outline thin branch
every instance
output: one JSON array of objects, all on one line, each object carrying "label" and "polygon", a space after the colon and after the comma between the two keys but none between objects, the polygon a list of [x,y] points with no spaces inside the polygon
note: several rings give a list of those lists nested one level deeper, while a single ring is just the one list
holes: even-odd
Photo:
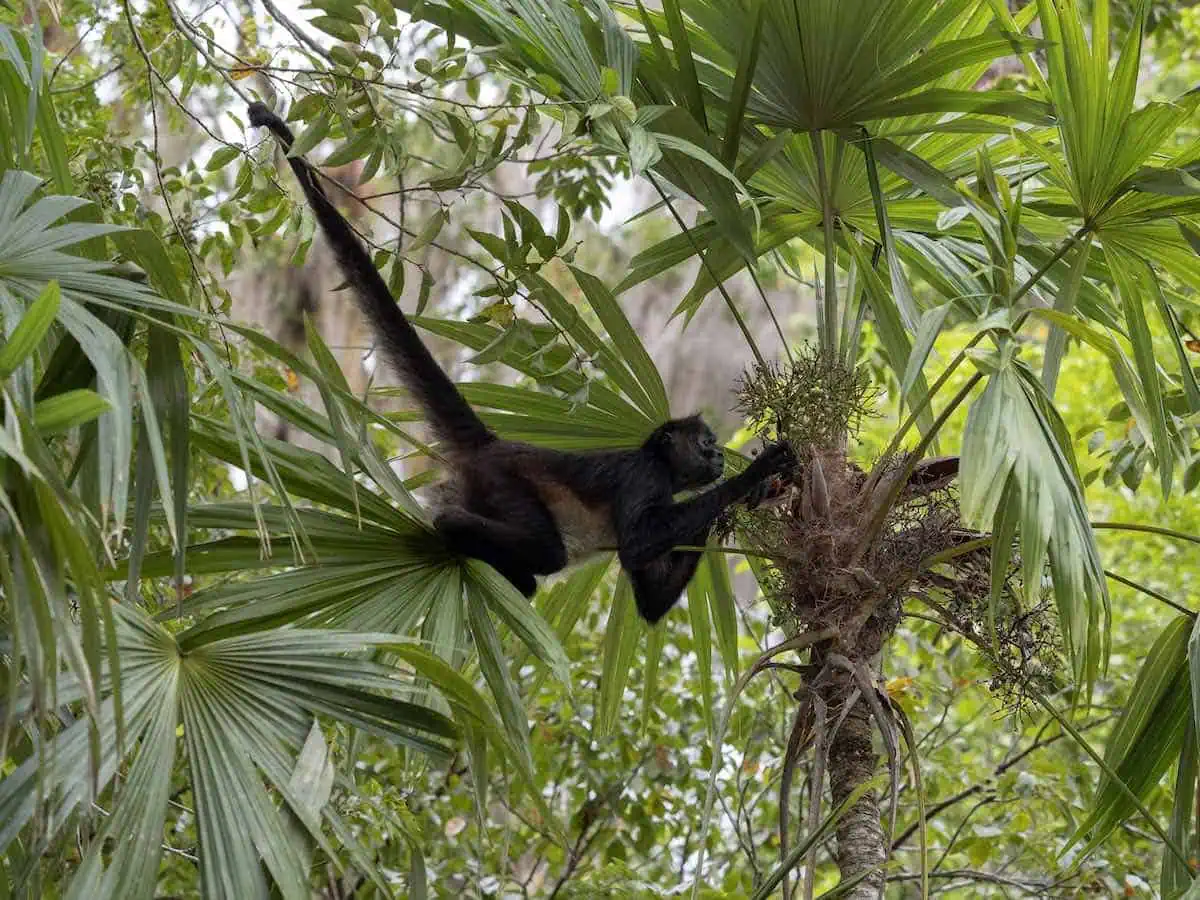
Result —
[{"label": "thin branch", "polygon": [[88,80],[78,84],[59,88],[52,88],[49,92],[53,95],[62,95],[86,90],[112,75],[122,70],[126,64],[124,60],[118,62],[108,70]]},{"label": "thin branch", "polygon": [[[1049,259],[1032,274],[1009,298],[1009,303],[1014,304],[1032,290],[1037,284],[1076,244],[1090,233],[1094,227],[1094,221],[1088,220],[1075,232],[1062,242]],[[1026,310],[1014,321],[1013,330],[1017,331],[1031,310]]]},{"label": "thin branch", "polygon": [[930,871],[930,876],[934,876],[946,858],[952,851],[959,837],[976,811],[996,799],[994,793],[983,797],[976,803],[972,807],[959,823],[942,852]]},{"label": "thin branch", "polygon": [[1162,603],[1181,613],[1193,618],[1197,617],[1197,612],[1188,608],[1147,586],[1120,575],[1110,570],[1105,569],[1104,573],[1109,579],[1113,580]]},{"label": "thin branch", "polygon": [[[929,873],[929,877],[943,879],[960,879],[968,881],[978,881],[1011,887],[1024,891],[1035,896],[1044,896],[1048,887],[1046,883],[1038,881],[1024,881],[979,870],[965,870],[961,869]],[[889,876],[889,881],[913,881],[918,880],[922,877],[920,873],[897,873]]]},{"label": "thin branch", "polygon": [[315,40],[306,34],[294,23],[270,0],[262,0],[263,5],[268,14],[296,40],[327,61],[332,62],[332,58],[328,51]]},{"label": "thin branch", "polygon": [[191,43],[203,57],[210,67],[216,71],[229,87],[244,103],[249,104],[252,99],[231,77],[226,69],[218,64],[204,45],[208,43],[208,38],[200,33],[182,14],[177,8],[172,0],[165,0],[165,5],[172,20],[178,30],[186,35]]},{"label": "thin branch", "polygon": [[[1050,737],[1040,738],[1014,756],[996,766],[993,770],[991,780],[997,779],[1035,752],[1057,743],[1066,736],[1065,732],[1059,731]],[[954,795],[934,805],[927,813],[927,821],[950,807],[985,790],[983,784],[977,784],[960,791]],[[918,828],[918,823],[913,823],[902,831],[893,844],[894,849],[911,838]],[[1080,726],[1080,732],[1085,732],[1110,722],[1116,715],[1107,715]]]},{"label": "thin branch", "polygon": [[68,59],[73,55],[102,20],[96,18],[78,38],[70,48],[66,51],[55,65],[47,82],[47,84],[53,94],[53,84],[59,72]]},{"label": "thin branch", "polygon": [[647,170],[645,174],[687,239],[693,250],[697,254],[704,269],[712,279],[716,288],[724,299],[729,310],[757,361],[762,366],[766,366],[765,359],[745,321],[721,279],[716,274],[709,263],[707,254],[698,246],[692,233],[677,211],[666,193],[651,171]]},{"label": "thin branch", "polygon": [[1029,695],[1049,713],[1097,765],[1108,778],[1149,824],[1171,853],[1184,867],[1189,874],[1195,875],[1196,869],[1178,845],[1163,828],[1141,799],[1126,783],[1106,760],[1084,739],[1080,729],[1073,725],[1046,697],[1036,693]]},{"label": "thin branch", "polygon": [[[639,773],[650,757],[648,753],[643,756],[619,785],[615,785],[602,795],[598,794],[591,808],[604,804],[605,815],[601,816],[598,809],[595,819],[585,820],[578,836],[568,855],[567,865],[548,896],[548,900],[553,900],[575,871],[586,855],[588,849],[602,828],[598,827],[589,835],[592,825],[603,826],[614,814],[613,806],[615,802]],[[585,801],[586,808],[590,801]]]},{"label": "thin branch", "polygon": [[232,367],[232,352],[224,327],[220,322],[216,308],[203,277],[200,265],[190,241],[184,233],[172,206],[162,175],[159,147],[159,130],[154,85],[155,77],[165,86],[166,82],[154,65],[133,19],[129,0],[123,0],[123,12],[135,45],[146,66],[146,80],[151,114],[153,155],[152,162],[158,189],[169,218],[176,233],[180,235],[180,242],[188,256],[193,275],[204,297],[209,314],[217,321],[227,360]]},{"label": "thin branch", "polygon": [[790,363],[794,360],[792,349],[758,276],[755,266],[747,264],[747,270],[758,292],[769,315],[783,347],[786,357]]},{"label": "thin branch", "polygon": [[1120,530],[1155,534],[1193,543],[1200,544],[1200,536],[1187,533],[1159,526],[1107,521],[1095,521],[1090,523],[1093,529],[1112,530]]}]

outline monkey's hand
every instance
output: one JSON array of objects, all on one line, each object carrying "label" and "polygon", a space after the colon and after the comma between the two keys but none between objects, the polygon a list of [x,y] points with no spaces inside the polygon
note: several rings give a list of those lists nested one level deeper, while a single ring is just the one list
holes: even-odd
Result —
[{"label": "monkey's hand", "polygon": [[758,482],[747,496],[744,502],[747,509],[754,510],[763,504],[772,505],[787,494],[791,485],[791,479],[782,475],[771,475]]},{"label": "monkey's hand", "polygon": [[790,444],[786,440],[778,443],[767,446],[760,455],[753,460],[746,471],[757,480],[764,480],[776,474],[788,475],[794,471],[798,465],[798,459]]},{"label": "monkey's hand", "polygon": [[777,480],[773,475],[758,481],[746,496],[743,502],[745,507],[749,510],[755,510],[774,492],[775,484]]}]

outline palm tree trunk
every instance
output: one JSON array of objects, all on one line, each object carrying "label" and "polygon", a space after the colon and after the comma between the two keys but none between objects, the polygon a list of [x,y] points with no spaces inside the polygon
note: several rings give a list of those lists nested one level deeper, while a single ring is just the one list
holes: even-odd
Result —
[{"label": "palm tree trunk", "polygon": [[[871,872],[845,896],[850,900],[877,900],[884,883],[885,876],[882,868],[886,855],[877,791],[872,789],[864,793],[841,818],[836,825],[837,843],[837,861],[843,883],[865,872]],[[860,698],[834,735],[829,751],[828,773],[833,809],[837,807],[860,786],[874,776],[879,760],[872,743],[874,728],[867,705]]]}]

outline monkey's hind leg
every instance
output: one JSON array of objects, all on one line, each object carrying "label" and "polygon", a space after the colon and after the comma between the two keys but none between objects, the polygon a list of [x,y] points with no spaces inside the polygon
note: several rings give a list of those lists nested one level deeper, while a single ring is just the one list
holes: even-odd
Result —
[{"label": "monkey's hind leg", "polygon": [[532,597],[536,590],[535,574],[550,574],[563,568],[567,563],[566,553],[561,538],[548,515],[546,523],[520,520],[524,528],[458,508],[442,510],[433,523],[453,553],[487,562],[507,579],[526,597]]}]

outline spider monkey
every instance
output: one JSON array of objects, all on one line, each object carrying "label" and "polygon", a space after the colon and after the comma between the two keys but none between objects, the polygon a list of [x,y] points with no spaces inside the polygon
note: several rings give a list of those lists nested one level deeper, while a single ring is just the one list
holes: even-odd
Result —
[{"label": "spider monkey", "polygon": [[[587,555],[616,546],[621,564],[630,577],[638,611],[649,624],[659,621],[673,606],[697,569],[700,552],[673,550],[678,545],[703,545],[715,520],[729,506],[741,500],[756,501],[774,475],[792,471],[798,462],[788,443],[769,445],[743,472],[684,502],[674,503],[674,494],[713,485],[723,474],[723,454],[714,433],[697,414],[658,426],[637,449],[584,452],[564,452],[501,439],[484,424],[434,359],[387,288],[357,236],[326,195],[311,165],[298,155],[287,159],[361,308],[381,342],[383,353],[423,408],[429,425],[442,444],[449,471],[434,517],[434,526],[451,552],[487,562],[528,598],[536,592],[536,575],[552,575]],[[294,138],[287,124],[258,101],[249,107],[250,125],[269,128],[288,151]]]}]

